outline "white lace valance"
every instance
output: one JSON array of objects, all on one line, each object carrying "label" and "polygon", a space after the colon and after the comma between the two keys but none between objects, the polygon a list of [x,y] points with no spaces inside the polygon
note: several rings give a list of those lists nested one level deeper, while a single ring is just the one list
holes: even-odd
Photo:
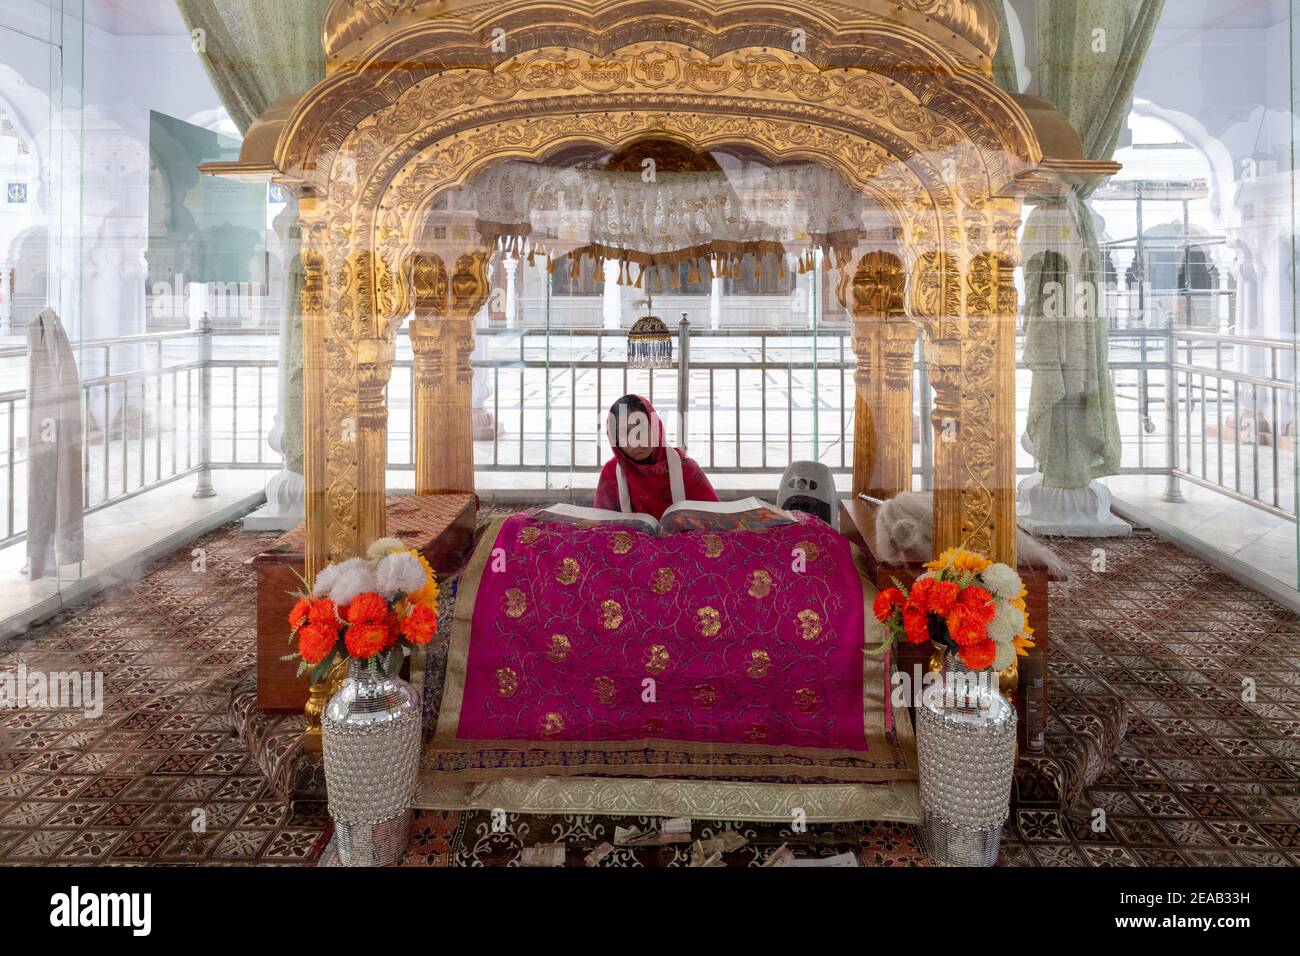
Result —
[{"label": "white lace valance", "polygon": [[783,268],[788,260],[818,248],[839,261],[846,257],[864,231],[865,200],[831,169],[808,164],[733,172],[641,173],[557,168],[522,162],[510,162],[488,169],[448,199],[451,208],[475,212],[483,240],[517,250],[546,246],[548,238],[578,249],[578,255],[636,264],[644,269],[704,260],[715,274],[723,274],[748,254],[759,260],[778,257]]}]

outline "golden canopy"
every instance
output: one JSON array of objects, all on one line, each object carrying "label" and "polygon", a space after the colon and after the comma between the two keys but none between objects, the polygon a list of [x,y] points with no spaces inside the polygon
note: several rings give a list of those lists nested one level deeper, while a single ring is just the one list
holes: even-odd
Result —
[{"label": "golden canopy", "polygon": [[[442,19],[469,26],[489,15],[498,18],[507,11],[519,24],[570,19],[570,15],[546,0],[333,0],[324,21],[323,46],[332,69],[346,57],[344,53],[371,47],[378,37],[416,21]],[[861,22],[886,20],[924,32],[962,58],[978,65],[981,70],[989,73],[999,37],[998,23],[988,0],[835,0],[817,5],[819,14],[833,27],[850,27]],[[653,0],[582,0],[567,7],[584,7],[607,24],[658,15],[663,8]],[[756,5],[750,0],[714,0],[708,3],[695,3],[701,20],[722,25],[745,18]]]}]

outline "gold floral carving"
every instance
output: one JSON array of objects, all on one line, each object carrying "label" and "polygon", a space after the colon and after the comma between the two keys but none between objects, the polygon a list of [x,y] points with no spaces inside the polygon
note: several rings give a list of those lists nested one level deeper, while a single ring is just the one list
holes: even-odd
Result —
[{"label": "gold floral carving", "polygon": [[[397,324],[414,307],[417,399],[446,462],[417,451],[417,486],[422,492],[474,483],[468,412],[474,315],[486,301],[488,254],[472,236],[431,239],[439,198],[492,162],[511,157],[538,159],[567,144],[588,143],[618,149],[647,136],[666,138],[699,150],[744,143],[774,159],[819,161],[835,169],[895,220],[898,251],[910,275],[903,314],[921,325],[936,401],[934,425],[956,440],[936,443],[936,545],[966,542],[1004,557],[1014,553],[1013,412],[1008,405],[1015,292],[1007,274],[1016,262],[1017,180],[1038,165],[1042,155],[1024,111],[991,83],[986,59],[997,36],[985,0],[904,0],[896,7],[869,0],[778,1],[762,9],[723,2],[724,13],[684,0],[662,0],[653,15],[612,16],[600,2],[558,0],[542,22],[515,4],[456,4],[462,16],[422,17],[423,4],[394,0],[333,7],[326,35],[348,57],[330,61],[330,78],[303,97],[286,126],[275,156],[282,180],[299,194],[303,232],[305,404],[312,425],[306,451],[309,575],[327,560],[355,555],[382,528],[383,414],[377,399],[391,367],[390,343]],[[878,342],[861,333],[858,355],[879,345],[886,357],[875,374],[900,394],[910,330],[890,320]],[[892,270],[866,310],[898,315],[898,274]],[[490,55],[481,40],[495,24],[508,30],[510,56]],[[807,56],[789,51],[783,40],[800,24],[811,40]],[[621,625],[623,612],[604,609],[605,626]],[[874,373],[860,361],[860,384]]]}]

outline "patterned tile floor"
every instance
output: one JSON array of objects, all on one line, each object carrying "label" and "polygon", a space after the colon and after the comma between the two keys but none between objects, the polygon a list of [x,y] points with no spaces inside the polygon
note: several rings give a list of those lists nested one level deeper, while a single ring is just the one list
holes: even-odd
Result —
[{"label": "patterned tile floor", "polygon": [[[0,709],[0,864],[313,864],[324,852],[328,824],[322,804],[284,805],[273,795],[228,724],[229,688],[253,665],[253,571],[244,562],[271,539],[227,529],[199,541],[200,556],[184,551],[155,566],[138,582],[0,648],[0,671],[101,671],[105,676],[106,710],[96,720],[65,712]],[[1009,865],[1300,865],[1300,619],[1150,534],[1106,543],[1108,571],[1093,575],[1093,541],[1057,542],[1076,579],[1054,596],[1053,646],[1070,648],[1053,674],[1054,685],[1074,690],[1100,681],[1125,697],[1133,708],[1127,736],[1105,772],[1068,813],[1039,807],[1015,809],[1005,833],[1003,861]],[[518,864],[520,846],[565,841],[571,867],[624,820],[584,817],[512,817],[498,834],[488,813],[421,813],[414,820],[408,865],[461,866]],[[728,865],[754,865],[783,842],[801,856],[833,855],[851,849],[868,865],[917,865],[925,862],[915,828],[896,825],[814,827],[805,835],[777,826],[737,825],[752,843],[727,857]],[[688,847],[619,850],[604,865],[683,865]],[[725,825],[698,821],[696,837]]]}]

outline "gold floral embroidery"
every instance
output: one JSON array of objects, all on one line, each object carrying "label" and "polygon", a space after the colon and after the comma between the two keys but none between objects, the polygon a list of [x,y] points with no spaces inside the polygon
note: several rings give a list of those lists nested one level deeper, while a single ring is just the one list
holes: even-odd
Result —
[{"label": "gold floral embroidery", "polygon": [[574,584],[578,579],[580,572],[580,566],[576,559],[569,557],[565,557],[561,563],[556,575],[556,579],[560,584],[568,586]]},{"label": "gold floral embroidery", "polygon": [[645,720],[643,724],[643,732],[648,736],[654,736],[662,733],[665,725],[662,719],[655,717],[650,717]]},{"label": "gold floral embroidery", "polygon": [[620,627],[624,619],[622,606],[617,602],[611,599],[602,602],[603,622],[603,626],[608,630],[615,630]]},{"label": "gold floral embroidery", "polygon": [[534,543],[541,537],[541,529],[533,525],[522,530],[519,536],[519,543],[526,546]]},{"label": "gold floral embroidery", "polygon": [[698,622],[697,628],[702,637],[716,637],[721,628],[721,620],[719,611],[709,605],[697,611]]},{"label": "gold floral embroidery", "polygon": [[558,712],[547,712],[543,717],[539,723],[539,734],[543,737],[549,738],[554,737],[562,733],[565,728],[565,721],[563,715]]},{"label": "gold floral embroidery", "polygon": [[547,654],[547,659],[554,663],[561,663],[565,661],[571,648],[571,642],[567,636],[560,634],[556,634],[551,636]]},{"label": "gold floral embroidery", "polygon": [[723,539],[719,535],[710,533],[702,536],[701,541],[705,555],[710,558],[717,558],[723,553],[724,545]]},{"label": "gold floral embroidery", "polygon": [[768,731],[765,725],[758,723],[753,723],[748,726],[745,732],[746,739],[753,743],[761,743],[767,740],[768,735]]},{"label": "gold floral embroidery", "polygon": [[520,589],[512,588],[505,593],[507,604],[505,613],[512,618],[521,618],[527,609],[527,600],[525,595]]},{"label": "gold floral embroidery", "polygon": [[717,696],[715,688],[707,684],[699,684],[694,689],[694,698],[697,705],[703,708],[712,708],[716,702]]},{"label": "gold floral embroidery", "polygon": [[758,679],[764,678],[769,672],[771,665],[771,659],[769,653],[764,650],[755,650],[751,652],[751,659],[747,667],[747,673],[751,678]]},{"label": "gold floral embroidery", "polygon": [[823,628],[822,619],[818,613],[808,608],[798,613],[797,618],[801,631],[801,638],[806,641],[815,641],[821,636]]},{"label": "gold floral embroidery", "polygon": [[613,553],[619,555],[627,554],[632,549],[634,542],[633,536],[628,531],[616,531],[611,536],[611,545]]},{"label": "gold floral embroidery", "polygon": [[663,595],[671,591],[676,584],[676,579],[675,574],[671,568],[664,567],[657,570],[652,581],[651,588],[656,594]]},{"label": "gold floral embroidery", "polygon": [[502,668],[497,670],[495,675],[498,683],[498,692],[499,696],[507,698],[514,696],[518,688],[518,675],[512,668]]},{"label": "gold floral embroidery", "polygon": [[597,699],[601,704],[608,705],[613,703],[617,697],[617,689],[613,680],[607,676],[599,676],[593,683],[593,688]]},{"label": "gold floral embroidery", "polygon": [[754,570],[750,576],[748,592],[752,598],[763,599],[771,593],[773,581],[770,574],[764,570]]},{"label": "gold floral embroidery", "polygon": [[796,690],[794,697],[795,705],[800,712],[807,713],[812,712],[817,706],[819,702],[819,698],[815,691],[807,687]]},{"label": "gold floral embroidery", "polygon": [[802,540],[795,545],[796,549],[803,552],[804,557],[807,562],[815,562],[821,555],[821,551],[817,544],[809,540]]},{"label": "gold floral embroidery", "polygon": [[644,663],[646,670],[653,674],[659,674],[666,670],[670,662],[670,655],[667,647],[661,644],[654,644],[648,649]]}]

